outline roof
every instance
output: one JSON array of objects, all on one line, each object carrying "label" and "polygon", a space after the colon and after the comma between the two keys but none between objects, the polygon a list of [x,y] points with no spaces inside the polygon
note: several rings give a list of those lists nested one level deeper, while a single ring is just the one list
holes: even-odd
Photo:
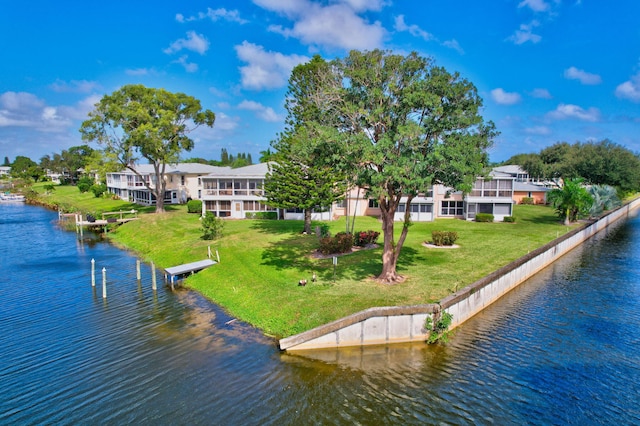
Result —
[{"label": "roof", "polygon": [[209,177],[227,177],[231,178],[236,177],[253,178],[251,177],[260,178],[264,178],[269,170],[269,164],[273,163],[260,163],[252,165],[236,168],[224,168],[224,170],[218,170],[213,172],[209,174]]},{"label": "roof", "polygon": [[[180,163],[176,164],[167,164],[165,171],[165,174],[199,174],[204,175],[212,173],[224,173],[231,168],[227,167],[221,167],[198,163]],[[154,174],[154,169],[152,164],[138,164],[133,167],[141,174]],[[119,173],[133,173],[130,169],[125,169]]]},{"label": "roof", "polygon": [[541,185],[537,185],[530,183],[518,182],[514,182],[514,191],[537,192],[547,192],[551,190],[551,189]]},{"label": "roof", "polygon": [[492,170],[496,172],[506,173],[514,176],[520,174],[526,174],[528,173],[524,170],[523,170],[521,166],[517,165],[506,165],[502,166],[494,167]]}]

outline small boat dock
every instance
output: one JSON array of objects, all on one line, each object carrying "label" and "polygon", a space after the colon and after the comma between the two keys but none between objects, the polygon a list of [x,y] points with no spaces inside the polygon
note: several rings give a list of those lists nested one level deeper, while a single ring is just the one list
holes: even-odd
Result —
[{"label": "small boat dock", "polygon": [[134,209],[122,211],[110,212],[102,213],[102,219],[98,219],[88,214],[83,218],[82,213],[65,213],[59,212],[59,219],[62,220],[73,218],[76,227],[76,231],[82,234],[83,227],[95,227],[102,226],[106,231],[106,226],[110,224],[120,224],[139,219],[137,218],[138,211]]},{"label": "small boat dock", "polygon": [[173,286],[175,278],[183,277],[187,275],[193,274],[199,271],[214,265],[218,262],[211,259],[206,259],[200,261],[179,265],[171,267],[165,269],[165,281],[171,282],[169,283]]}]

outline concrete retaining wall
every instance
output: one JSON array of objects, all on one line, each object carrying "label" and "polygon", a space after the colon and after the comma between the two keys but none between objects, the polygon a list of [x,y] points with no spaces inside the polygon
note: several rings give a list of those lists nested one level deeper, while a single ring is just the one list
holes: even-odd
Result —
[{"label": "concrete retaining wall", "polygon": [[428,332],[424,327],[426,317],[444,310],[453,315],[452,329],[463,323],[509,291],[600,231],[621,219],[627,218],[630,212],[640,206],[640,197],[604,216],[597,221],[574,230],[447,297],[438,304],[431,304],[411,306],[371,308],[302,333],[278,341],[280,349],[289,351],[339,347],[398,343],[425,340]]}]

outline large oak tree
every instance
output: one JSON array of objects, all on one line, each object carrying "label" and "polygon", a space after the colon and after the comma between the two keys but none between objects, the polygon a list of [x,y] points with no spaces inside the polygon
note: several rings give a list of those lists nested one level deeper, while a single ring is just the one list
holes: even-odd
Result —
[{"label": "large oak tree", "polygon": [[[496,133],[493,123],[484,121],[480,113],[482,102],[473,83],[432,64],[431,60],[414,53],[399,55],[379,50],[366,52],[352,51],[346,58],[333,61],[330,67],[320,68],[318,72],[332,73],[330,77],[316,78],[318,94],[308,98],[314,100],[319,111],[318,118],[323,124],[337,129],[334,140],[328,142],[340,147],[328,151],[343,154],[326,156],[341,170],[353,176],[356,185],[366,190],[368,196],[376,199],[380,207],[384,240],[382,259],[382,271],[378,277],[381,282],[394,283],[404,279],[397,272],[397,263],[410,226],[410,204],[416,196],[427,191],[431,185],[439,183],[459,189],[469,190],[474,180],[488,163],[487,149]],[[402,230],[396,242],[394,231],[394,217],[403,196],[407,203]]]},{"label": "large oak tree", "polygon": [[144,183],[156,200],[156,212],[164,212],[164,194],[166,190],[165,170],[167,165],[178,163],[182,151],[190,151],[195,143],[187,135],[200,125],[213,126],[216,114],[209,110],[203,110],[199,100],[182,93],[173,93],[162,89],[148,88],[142,85],[126,85],[109,95],[105,95],[89,114],[89,119],[82,123],[80,130],[84,141],[94,141],[104,146],[106,151],[116,155],[121,165],[140,176],[134,165],[142,157],[153,165],[155,182]]}]

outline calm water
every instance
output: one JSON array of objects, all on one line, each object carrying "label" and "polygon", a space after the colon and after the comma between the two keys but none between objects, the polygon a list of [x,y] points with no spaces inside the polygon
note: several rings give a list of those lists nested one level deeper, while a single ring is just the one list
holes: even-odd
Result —
[{"label": "calm water", "polygon": [[[273,342],[190,291],[171,292],[160,284],[157,292],[151,291],[150,268],[144,264],[140,286],[135,278],[135,258],[104,243],[88,240],[80,243],[75,234],[55,227],[56,214],[36,207],[0,204],[0,262],[0,424],[206,424],[219,425],[306,424],[640,424],[640,275],[640,219],[634,219],[572,253],[459,329],[447,346],[403,345],[373,348],[323,351],[302,355],[281,354]],[[108,297],[103,301],[99,272],[95,291],[90,284],[90,261],[95,257],[97,270],[107,269]]]}]

